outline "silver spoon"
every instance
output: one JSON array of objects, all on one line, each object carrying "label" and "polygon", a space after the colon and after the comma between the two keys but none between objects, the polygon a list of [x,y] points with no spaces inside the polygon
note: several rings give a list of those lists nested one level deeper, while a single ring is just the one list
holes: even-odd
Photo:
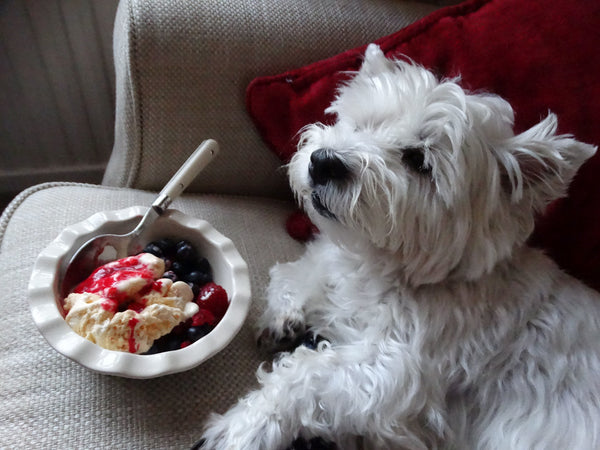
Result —
[{"label": "silver spoon", "polygon": [[73,287],[75,283],[84,279],[97,267],[108,262],[134,254],[142,246],[138,239],[143,231],[157,219],[168,207],[189,185],[200,171],[204,169],[212,160],[219,150],[218,143],[214,140],[210,139],[203,142],[185,162],[160,192],[158,196],[136,227],[127,234],[105,234],[96,236],[88,240],[69,258],[65,257],[61,263],[60,273],[65,275],[62,278],[62,293],[66,295],[68,290]]}]

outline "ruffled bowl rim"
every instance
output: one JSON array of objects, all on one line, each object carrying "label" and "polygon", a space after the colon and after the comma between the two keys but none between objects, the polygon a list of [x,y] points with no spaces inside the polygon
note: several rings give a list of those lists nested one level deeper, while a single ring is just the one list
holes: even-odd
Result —
[{"label": "ruffled bowl rim", "polygon": [[212,265],[218,262],[220,279],[215,275],[215,282],[224,286],[228,294],[230,303],[226,313],[219,323],[210,333],[187,347],[177,350],[148,355],[141,355],[104,349],[74,332],[64,319],[61,309],[60,280],[60,262],[69,257],[84,242],[96,235],[108,232],[127,232],[146,211],[147,207],[133,206],[119,210],[99,212],[83,221],[67,227],[39,255],[34,266],[28,288],[30,310],[36,326],[53,349],[90,370],[103,374],[140,379],[153,378],[192,369],[224,349],[239,332],[247,316],[250,305],[251,291],[248,267],[231,240],[220,233],[208,222],[172,209],[166,211],[152,226],[150,235],[161,236],[161,230],[175,226],[182,230],[185,238],[198,242],[211,251],[213,261],[208,258]]}]

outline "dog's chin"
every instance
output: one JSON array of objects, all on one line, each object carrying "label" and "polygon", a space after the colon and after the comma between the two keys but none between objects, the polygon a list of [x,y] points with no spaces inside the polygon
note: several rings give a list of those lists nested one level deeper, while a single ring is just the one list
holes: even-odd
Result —
[{"label": "dog's chin", "polygon": [[331,212],[323,202],[319,193],[317,190],[313,190],[311,194],[311,202],[314,209],[318,214],[325,218],[330,219],[336,219],[335,214]]}]

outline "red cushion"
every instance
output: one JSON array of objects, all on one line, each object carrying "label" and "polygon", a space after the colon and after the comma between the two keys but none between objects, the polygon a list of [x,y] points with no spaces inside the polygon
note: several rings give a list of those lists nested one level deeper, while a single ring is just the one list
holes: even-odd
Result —
[{"label": "red cushion", "polygon": [[[471,0],[455,6],[442,9],[404,29],[376,41],[387,56],[404,54],[442,76],[462,75],[462,85],[471,90],[483,90],[499,94],[512,104],[516,113],[516,130],[521,131],[535,124],[551,110],[559,116],[559,132],[573,134],[580,140],[596,145],[600,143],[600,2],[585,0]],[[323,111],[333,98],[336,86],[346,75],[340,72],[358,70],[367,44],[362,47],[353,49],[329,59],[275,76],[258,78],[251,83],[247,92],[248,110],[263,138],[283,161],[287,161],[295,151],[298,131],[308,123],[328,120]],[[544,217],[540,218],[531,242],[546,249],[563,268],[600,290],[600,190],[594,177],[600,177],[600,152],[583,166],[570,188],[569,197],[553,203]]]}]

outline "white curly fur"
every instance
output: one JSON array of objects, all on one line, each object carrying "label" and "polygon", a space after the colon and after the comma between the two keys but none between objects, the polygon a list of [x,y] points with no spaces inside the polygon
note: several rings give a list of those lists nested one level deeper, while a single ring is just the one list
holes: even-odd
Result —
[{"label": "white curly fur", "polygon": [[[511,105],[497,96],[464,92],[457,79],[437,80],[430,72],[411,62],[386,59],[378,47],[370,45],[360,71],[340,89],[328,112],[338,118],[334,125],[313,124],[304,130],[299,148],[288,167],[291,187],[321,232],[298,261],[273,266],[267,296],[268,304],[260,325],[273,342],[302,332],[306,325],[327,339],[315,350],[301,347],[276,359],[271,370],[258,370],[261,388],[245,396],[227,414],[213,416],[206,427],[204,449],[285,449],[296,436],[321,436],[337,442],[342,449],[351,448],[354,436],[362,436],[365,447],[379,449],[600,449],[600,295],[564,273],[540,251],[524,244],[534,228],[534,218],[552,199],[562,196],[579,166],[597,150],[568,136],[556,134],[556,118],[552,113],[528,131],[514,135]],[[349,169],[346,177],[316,184],[309,174],[312,153],[325,148]],[[402,156],[412,148],[422,153],[424,172],[409,167]]]}]

